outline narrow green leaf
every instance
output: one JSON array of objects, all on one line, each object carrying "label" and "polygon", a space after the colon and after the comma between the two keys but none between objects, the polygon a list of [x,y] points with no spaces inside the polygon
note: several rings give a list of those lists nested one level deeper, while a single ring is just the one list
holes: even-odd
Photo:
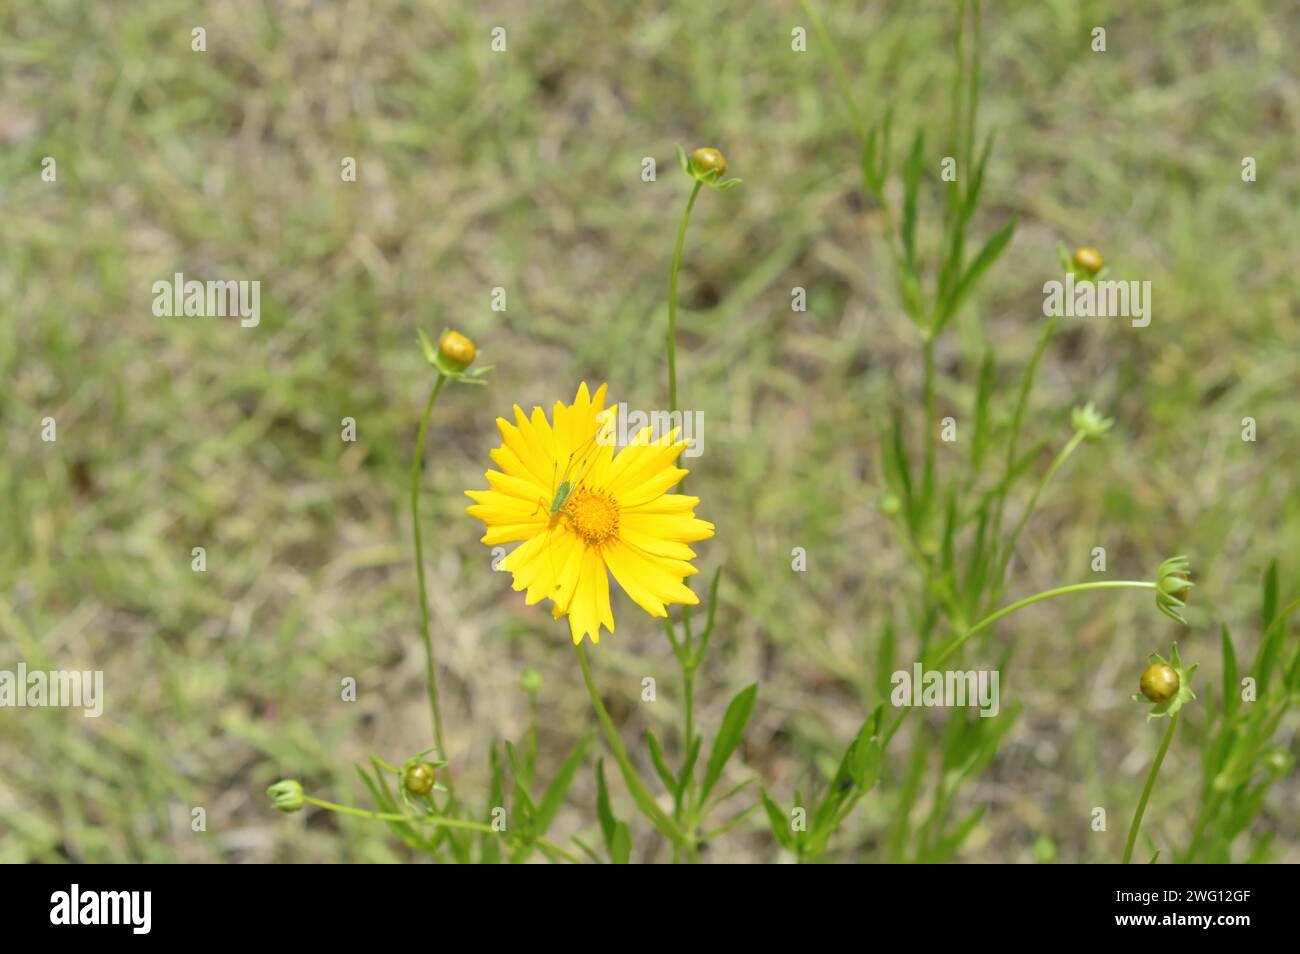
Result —
[{"label": "narrow green leaf", "polygon": [[600,864],[604,862],[597,853],[583,840],[576,836],[571,836],[571,840],[590,861],[596,864]]},{"label": "narrow green leaf", "polygon": [[983,591],[993,554],[986,552],[989,546],[988,534],[989,516],[989,506],[986,504],[978,510],[979,517],[974,541],[969,552],[965,588],[964,592],[966,612],[971,614],[978,605],[979,599]]},{"label": "narrow green leaf", "polygon": [[986,139],[985,144],[970,180],[964,201],[962,213],[964,222],[969,222],[977,204],[984,180],[987,162],[993,146],[995,137],[991,132]]},{"label": "narrow green leaf", "polygon": [[612,848],[617,822],[613,814],[609,799],[607,786],[603,768],[603,758],[597,760],[596,770],[597,788],[597,814],[606,846],[612,853]]},{"label": "narrow green leaf", "polygon": [[752,712],[758,689],[757,684],[753,684],[736,695],[727,707],[707,764],[699,801],[702,805],[721,775],[725,765],[738,746],[746,724]]},{"label": "narrow green leaf", "polygon": [[1267,630],[1272,624],[1277,611],[1279,591],[1278,566],[1276,558],[1270,561],[1264,576],[1263,584],[1262,620],[1261,625],[1263,630]]},{"label": "narrow green leaf", "polygon": [[901,412],[895,407],[892,417],[891,440],[884,458],[886,465],[886,476],[895,492],[899,495],[908,526],[914,530],[916,524],[915,503],[910,465],[903,436]]},{"label": "narrow green leaf", "polygon": [[536,826],[535,833],[540,836],[545,834],[564,800],[571,785],[576,772],[584,758],[593,737],[589,735],[577,743],[558,771],[543,795],[537,809],[535,821]]},{"label": "narrow green leaf", "polygon": [[652,762],[667,791],[675,797],[678,791],[678,784],[667,764],[661,745],[652,730],[647,729],[645,733],[646,742],[651,755]]},{"label": "narrow green leaf", "polygon": [[892,620],[887,620],[878,643],[875,670],[875,689],[879,699],[888,698],[892,683],[892,674],[894,670],[896,647],[896,638]]},{"label": "narrow green leaf", "polygon": [[996,262],[1010,241],[1017,223],[1013,219],[991,236],[971,263],[942,309],[936,332],[941,331],[958,312],[965,299],[969,295],[985,272]]},{"label": "narrow green leaf", "polygon": [[625,823],[619,821],[616,825],[614,835],[609,847],[612,864],[628,864],[630,860],[631,849],[632,845],[630,827]]},{"label": "narrow green leaf", "polygon": [[1287,629],[1286,618],[1274,618],[1271,624],[1264,631],[1256,657],[1250,671],[1256,680],[1257,691],[1262,699],[1276,663]]},{"label": "narrow green leaf", "polygon": [[[488,797],[484,819],[486,823],[491,824],[494,809],[503,807],[505,802],[505,781],[497,746],[494,742],[489,749],[490,780]],[[500,834],[496,832],[490,833],[484,832],[480,837],[480,858],[483,863],[496,864],[500,862]]]},{"label": "narrow green leaf", "polygon": [[943,573],[951,578],[955,573],[955,546],[954,539],[957,527],[957,490],[955,484],[949,488],[948,503],[945,512],[943,535],[941,543],[941,564]]},{"label": "narrow green leaf", "polygon": [[959,851],[962,844],[984,816],[987,805],[980,805],[967,814],[957,826],[941,839],[936,849],[933,861],[940,862],[949,860]]},{"label": "narrow green leaf", "polygon": [[1227,625],[1225,623],[1222,628],[1223,684],[1223,698],[1222,702],[1225,720],[1231,717],[1238,707],[1240,700],[1238,681],[1239,679],[1237,658]]},{"label": "narrow green leaf", "polygon": [[865,139],[862,158],[863,181],[867,191],[878,197],[881,192],[883,183],[879,176],[878,166],[879,140],[879,130],[874,125],[869,131]]},{"label": "narrow green leaf", "polygon": [[536,806],[524,783],[525,774],[523,761],[520,757],[515,747],[510,741],[505,741],[505,748],[513,779],[514,807],[516,816],[522,816],[521,820],[530,824],[535,815]]},{"label": "narrow green leaf", "polygon": [[972,475],[978,475],[982,463],[989,444],[991,429],[990,409],[994,383],[995,362],[992,350],[986,349],[980,366],[974,412],[974,425],[971,446],[970,467]]},{"label": "narrow green leaf", "polygon": [[904,194],[901,233],[905,264],[909,274],[915,276],[915,235],[917,220],[918,200],[922,171],[924,140],[924,130],[918,130],[903,171]]},{"label": "narrow green leaf", "polygon": [[704,660],[715,625],[718,602],[717,598],[722,568],[720,565],[715,571],[710,585],[706,623],[698,641],[698,648],[692,656],[692,664],[698,668]]},{"label": "narrow green leaf", "polygon": [[691,776],[697,763],[702,744],[702,736],[697,735],[692,741],[682,768],[678,778],[678,788],[683,787]]},{"label": "narrow green leaf", "polygon": [[770,797],[765,789],[761,789],[761,798],[772,832],[778,843],[787,850],[794,851],[796,847],[794,832],[791,827],[791,819]]}]

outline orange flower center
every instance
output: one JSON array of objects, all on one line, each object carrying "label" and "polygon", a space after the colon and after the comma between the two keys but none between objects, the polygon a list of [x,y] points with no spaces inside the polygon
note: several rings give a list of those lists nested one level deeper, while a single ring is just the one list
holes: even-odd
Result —
[{"label": "orange flower center", "polygon": [[585,490],[577,490],[570,497],[563,509],[569,519],[569,525],[573,532],[588,545],[599,546],[617,535],[619,510],[613,498],[603,493]]}]

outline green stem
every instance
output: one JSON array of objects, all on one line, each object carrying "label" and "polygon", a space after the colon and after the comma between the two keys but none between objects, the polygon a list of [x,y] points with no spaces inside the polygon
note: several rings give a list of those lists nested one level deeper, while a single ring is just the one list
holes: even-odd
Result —
[{"label": "green stem", "polygon": [[[676,358],[676,324],[679,278],[689,220],[703,184],[696,179],[680,222],[675,245],[669,279],[667,349],[669,384],[669,408],[675,413],[678,409]],[[691,652],[690,607],[683,607],[683,640],[681,646],[673,645],[681,666],[685,704],[685,752],[689,753],[693,740],[693,701],[694,687],[693,670],[690,664]],[[689,779],[679,779],[680,786],[674,805],[674,827],[681,829],[684,800],[688,805],[694,785],[694,772]],[[683,832],[682,845],[692,860],[696,860],[694,838]],[[680,484],[675,492],[682,493],[684,488]]]},{"label": "green stem", "polygon": [[1154,784],[1173,736],[1179,713],[1175,712],[1171,718],[1162,742],[1149,774],[1129,830],[1122,864],[1129,864],[1132,856],[1141,822]]},{"label": "green stem", "polygon": [[667,346],[669,373],[669,403],[671,411],[678,411],[675,347],[678,281],[686,234],[691,213],[703,184],[696,179],[680,223],[671,267],[669,285]]},{"label": "green stem", "polygon": [[[694,670],[689,660],[684,657],[681,662],[684,702],[684,743],[683,760],[688,759],[694,744]],[[675,818],[679,824],[683,824],[688,834],[694,830],[693,805],[695,786],[695,772],[694,767],[688,776],[679,778],[679,793],[675,807]],[[691,818],[684,822],[682,815],[684,806]]]},{"label": "green stem", "polygon": [[[988,615],[966,630],[941,653],[934,661],[927,664],[928,668],[935,668],[944,662],[972,637],[998,621],[1027,606],[1063,595],[1097,589],[1128,588],[1155,589],[1156,583],[1148,581],[1119,581],[1107,580],[1073,584],[1040,592],[1010,604]],[[884,738],[886,744],[891,740],[911,707],[904,707]]]},{"label": "green stem", "polygon": [[1083,431],[1076,431],[1072,437],[1056,456],[1035,489],[1020,518],[1007,540],[996,572],[992,579],[992,592],[994,601],[1001,595],[1006,571],[1018,540],[1028,520],[1032,515],[1042,492],[1060,468],[1084,439],[1086,435]]},{"label": "green stem", "polygon": [[999,620],[1023,608],[1045,600],[1072,593],[1098,589],[1129,588],[1156,589],[1156,583],[1149,581],[1106,580],[1073,584],[1044,591],[1022,599],[988,615],[963,633],[961,637],[948,647],[930,666],[938,666],[948,658],[970,638]]},{"label": "green stem", "polygon": [[[412,523],[422,622],[422,636],[426,658],[426,679],[435,743],[438,749],[438,757],[445,760],[448,756],[444,740],[436,675],[435,653],[431,631],[419,509],[423,454],[428,426],[436,400],[446,380],[445,376],[440,373],[433,387],[419,425],[412,461],[410,483]],[[453,795],[450,767],[443,773],[449,790],[449,795]]]},{"label": "green stem", "polygon": [[994,522],[995,540],[1001,531],[1006,492],[1010,485],[1029,396],[1040,363],[1054,330],[1057,319],[1054,315],[1048,317],[1033,354],[1022,379],[1008,442],[1003,482],[1003,490],[999,497],[996,508]]},{"label": "green stem", "polygon": [[852,84],[821,19],[808,0],[801,0],[801,6],[812,24],[819,41],[826,51],[831,62],[833,71],[842,94],[849,108],[854,126],[860,140],[866,141],[866,129],[862,114],[852,90]]},{"label": "green stem", "polygon": [[402,813],[394,813],[376,812],[331,802],[310,796],[304,795],[303,802],[337,813],[383,821],[423,823],[444,827],[491,833],[495,831],[488,824],[462,820],[436,815],[419,816]]},{"label": "green stem", "polygon": [[641,810],[655,825],[678,845],[693,854],[695,849],[673,819],[658,808],[652,795],[638,774],[605,707],[595,683],[583,645],[574,646],[579,659],[585,683],[610,749],[621,769],[625,782]]},{"label": "green stem", "polygon": [[1201,807],[1190,844],[1183,859],[1184,863],[1192,863],[1199,850],[1200,845],[1206,830],[1217,809],[1220,799],[1219,794],[1216,790],[1207,800],[1203,799]]},{"label": "green stem", "polygon": [[[310,796],[304,794],[303,801],[314,806],[341,814],[383,821],[431,824],[439,827],[472,831],[490,834],[502,833],[488,824],[451,818],[437,815],[412,815],[404,813],[392,813],[376,812],[331,802]],[[560,855],[572,863],[581,863],[581,859],[545,838],[536,838],[536,843]]]},{"label": "green stem", "polygon": [[[694,741],[694,669],[689,651],[683,646],[678,655],[682,681],[684,702],[683,759],[674,800],[673,819],[686,835],[688,843],[694,840],[696,814],[694,805],[695,775],[694,768],[687,776],[685,769]],[[678,860],[679,847],[674,845],[674,863]],[[692,852],[688,850],[688,856],[693,857]]]},{"label": "green stem", "polygon": [[978,109],[981,53],[982,46],[981,29],[981,12],[979,0],[974,0],[972,7],[972,31],[970,81],[970,89],[967,102],[966,133],[966,163],[968,168],[974,163],[975,147],[975,132]]},{"label": "green stem", "polygon": [[935,452],[937,436],[934,427],[936,414],[935,379],[935,346],[933,329],[925,333],[924,344],[924,370],[923,393],[925,424],[925,434],[924,459],[922,481],[922,495],[928,510],[933,489]]}]

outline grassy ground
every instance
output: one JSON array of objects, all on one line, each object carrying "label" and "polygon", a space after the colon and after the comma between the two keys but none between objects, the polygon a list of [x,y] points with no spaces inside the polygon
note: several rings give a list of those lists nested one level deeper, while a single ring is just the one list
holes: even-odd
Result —
[{"label": "grassy ground", "polygon": [[[104,669],[105,716],[53,709],[0,712],[0,860],[381,861],[407,857],[381,826],[324,815],[279,817],[262,793],[277,777],[298,777],[324,798],[367,804],[352,766],[374,751],[396,760],[429,745],[404,477],[429,378],[414,333],[458,326],[496,367],[487,389],[449,388],[434,415],[426,487],[428,559],[452,760],[464,785],[481,792],[487,744],[526,727],[520,672],[539,669],[542,764],[553,766],[592,722],[566,632],[495,575],[460,491],[481,485],[499,413],[570,398],[578,381],[609,382],[613,398],[648,409],[664,404],[663,299],[674,228],[686,191],[673,146],[718,145],[743,187],[702,197],[689,236],[679,348],[682,403],[705,412],[707,445],[690,478],[719,534],[700,548],[704,572],[724,566],[717,644],[699,694],[708,726],[740,685],[760,680],[759,706],[741,754],[769,787],[786,794],[841,749],[877,697],[871,660],[885,620],[909,633],[899,598],[918,582],[878,511],[877,440],[891,406],[916,407],[921,371],[914,330],[901,314],[877,215],[862,199],[853,128],[816,39],[792,53],[790,29],[809,25],[796,3],[702,4],[518,3],[47,3],[0,10],[0,489],[0,667]],[[1102,248],[1115,276],[1153,282],[1153,322],[1146,330],[1100,320],[1066,324],[1047,354],[1028,434],[1060,440],[1071,405],[1090,398],[1118,420],[1109,440],[1083,450],[1049,489],[1011,567],[1010,596],[1089,577],[1090,548],[1105,545],[1112,576],[1147,578],[1164,555],[1189,553],[1198,579],[1189,632],[1179,633],[1140,595],[1039,605],[996,629],[991,647],[1017,647],[1002,690],[1025,710],[993,767],[962,797],[991,806],[961,855],[969,861],[1116,860],[1156,737],[1127,700],[1144,657],[1173,639],[1216,680],[1220,622],[1254,648],[1260,570],[1279,557],[1287,595],[1300,585],[1297,217],[1298,13],[1270,3],[989,3],[985,12],[983,127],[998,130],[982,225],[1020,217],[1015,240],[939,351],[941,412],[968,408],[980,354],[997,351],[1001,416],[1041,328],[1041,283],[1058,275],[1056,242]],[[821,4],[865,114],[939,132],[952,76],[949,3]],[[675,722],[674,662],[660,627],[622,599],[618,632],[593,654],[626,735]],[[152,285],[179,270],[193,278],[261,279],[261,326],[152,315]],[[1172,748],[1145,826],[1159,842],[1185,842],[1199,774],[1191,743]],[[841,858],[869,857],[899,806],[886,789],[866,800],[840,841]],[[1275,789],[1258,824],[1276,829],[1276,857],[1300,861],[1295,778]],[[721,840],[713,858],[770,861],[779,855],[761,819]],[[594,830],[592,773],[584,769],[554,830],[563,835]],[[635,702],[644,675],[662,686],[655,706]],[[1110,832],[1089,831],[1091,807],[1108,806]],[[1108,28],[1106,53],[1088,51],[1091,26]],[[1241,182],[1241,157],[1257,158],[1258,182]],[[790,311],[792,287],[808,289],[808,312]],[[342,157],[356,157],[359,181],[340,181]],[[42,157],[56,157],[57,183],[40,181]],[[208,572],[191,572],[192,547],[206,547]],[[507,52],[490,51],[492,27],[507,28]],[[341,418],[356,418],[358,442],[340,440]],[[57,443],[39,440],[44,417],[57,419]],[[790,571],[794,546],[807,548],[807,572]],[[207,53],[190,50],[193,27],[207,29]],[[357,702],[339,700],[344,677],[358,680]],[[1244,416],[1258,421],[1258,442],[1240,440]],[[658,182],[641,181],[645,156],[658,160]],[[206,832],[191,831],[192,808],[206,809]],[[644,836],[635,856],[661,859]]]}]

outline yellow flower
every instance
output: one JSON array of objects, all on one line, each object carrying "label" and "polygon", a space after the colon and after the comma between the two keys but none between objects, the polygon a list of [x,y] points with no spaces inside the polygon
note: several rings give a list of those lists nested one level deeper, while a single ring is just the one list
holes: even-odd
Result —
[{"label": "yellow flower", "polygon": [[575,645],[586,635],[598,643],[602,625],[612,633],[615,627],[609,597],[609,572],[635,602],[653,616],[667,616],[667,603],[698,604],[698,598],[681,581],[698,571],[688,562],[697,555],[687,544],[712,537],[715,526],[694,516],[697,497],[666,493],[688,473],[674,464],[686,445],[675,430],[652,443],[648,427],[616,455],[605,410],[605,385],[592,396],[583,382],[572,405],[555,404],[552,424],[539,406],[528,416],[515,404],[515,424],[497,418],[503,444],[490,453],[499,469],[485,472],[490,489],[465,492],[476,503],[466,511],[485,523],[484,545],[523,541],[500,565],[514,575],[513,589],[525,591],[528,606],[549,597],[554,619],[567,615]]}]

